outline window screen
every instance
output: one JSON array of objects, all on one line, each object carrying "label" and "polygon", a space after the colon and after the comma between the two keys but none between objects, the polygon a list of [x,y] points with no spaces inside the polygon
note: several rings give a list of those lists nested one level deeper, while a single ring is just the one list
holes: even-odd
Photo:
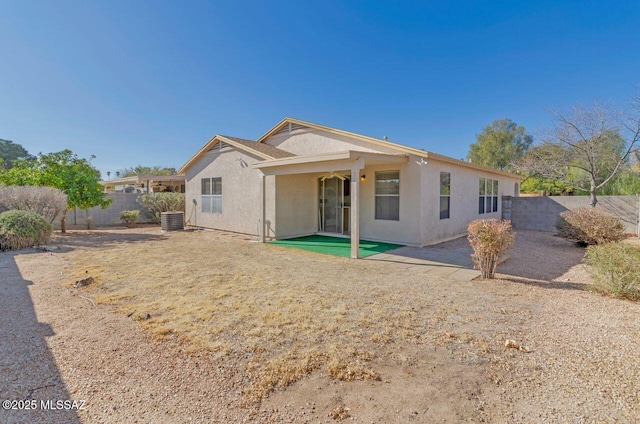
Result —
[{"label": "window screen", "polygon": [[446,219],[450,218],[450,173],[446,172],[441,172],[440,175],[440,219]]},{"label": "window screen", "polygon": [[375,191],[375,219],[382,220],[399,220],[399,171],[387,171],[385,172],[376,172]]}]

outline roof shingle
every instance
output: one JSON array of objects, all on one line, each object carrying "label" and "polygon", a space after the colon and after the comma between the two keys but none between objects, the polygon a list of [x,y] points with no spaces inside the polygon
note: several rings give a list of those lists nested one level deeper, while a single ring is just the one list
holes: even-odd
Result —
[{"label": "roof shingle", "polygon": [[223,137],[245,146],[249,148],[260,152],[270,156],[276,159],[297,156],[294,154],[267,144],[245,139],[223,135],[220,136]]}]

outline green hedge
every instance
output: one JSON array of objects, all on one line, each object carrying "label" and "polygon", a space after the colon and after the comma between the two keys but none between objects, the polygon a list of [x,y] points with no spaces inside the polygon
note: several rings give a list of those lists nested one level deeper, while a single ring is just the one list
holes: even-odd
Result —
[{"label": "green hedge", "polygon": [[594,246],[589,246],[586,253],[587,263],[592,266],[594,282],[594,288],[598,291],[614,295],[613,296],[635,300],[640,300],[640,249],[630,244],[617,242]]},{"label": "green hedge", "polygon": [[144,194],[138,199],[138,203],[144,208],[148,217],[156,223],[161,223],[161,212],[180,211],[185,211],[185,196],[183,193],[163,192],[161,193],[150,193]]},{"label": "green hedge", "polygon": [[46,243],[50,241],[52,230],[51,224],[42,216],[32,211],[16,210],[12,210],[0,214],[0,250],[16,250]]}]

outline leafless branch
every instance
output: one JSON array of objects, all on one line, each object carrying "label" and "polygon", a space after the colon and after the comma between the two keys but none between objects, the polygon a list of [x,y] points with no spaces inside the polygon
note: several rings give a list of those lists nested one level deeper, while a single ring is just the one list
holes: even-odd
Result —
[{"label": "leafless branch", "polygon": [[[623,110],[611,107],[610,102],[595,102],[590,107],[576,106],[568,113],[552,112],[554,126],[540,137],[543,143],[531,149],[526,156],[514,164],[515,169],[529,175],[552,179],[566,183],[578,189],[590,192],[593,206],[597,201],[595,191],[604,186],[615,177],[640,142],[640,95],[634,97],[629,107]],[[589,182],[589,189],[577,186],[575,172],[571,173],[570,169],[579,170]]]}]

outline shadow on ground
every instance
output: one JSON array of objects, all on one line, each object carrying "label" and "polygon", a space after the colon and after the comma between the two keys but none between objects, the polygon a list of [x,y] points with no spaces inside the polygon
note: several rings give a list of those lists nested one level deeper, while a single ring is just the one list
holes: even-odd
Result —
[{"label": "shadow on ground", "polygon": [[433,276],[438,276],[451,278],[458,281],[470,281],[480,275],[479,271],[473,269],[473,262],[471,258],[472,249],[468,246],[465,246],[458,241],[454,241],[456,245],[439,245],[421,248],[405,246],[366,258],[366,260],[389,263],[393,264],[400,270],[407,270],[411,272],[420,271]]},{"label": "shadow on ground", "polygon": [[[506,254],[504,262],[499,265],[497,271],[499,278],[516,283],[556,289],[583,290],[586,285],[562,281],[556,281],[574,267],[582,262],[585,253],[585,249],[568,240],[556,236],[548,232],[522,230],[516,232],[515,242]],[[437,275],[461,281],[469,281],[480,276],[479,271],[473,269],[472,251],[465,237],[424,248],[404,247],[366,258],[373,261],[394,263],[401,269],[407,269],[413,271],[421,270],[431,275]],[[544,246],[543,251],[531,248],[533,246]]]},{"label": "shadow on ground", "polygon": [[65,233],[55,233],[50,244],[56,246],[63,252],[72,250],[79,247],[88,248],[99,248],[117,244],[143,242],[165,240],[166,236],[161,233],[160,226],[151,230],[147,229],[140,232],[132,232],[125,229],[83,230],[85,231],[73,231]]},{"label": "shadow on ground", "polygon": [[508,276],[498,276],[497,278],[514,283],[521,284],[528,286],[532,286],[549,289],[575,290],[580,291],[584,290],[588,286],[583,283],[578,283],[567,281],[548,281],[532,279],[514,277]]},{"label": "shadow on ground", "polygon": [[[554,235],[548,232],[528,231],[516,231],[515,242],[507,253],[509,259],[498,267],[497,272],[503,276],[513,277],[512,281],[524,283],[524,279],[537,280],[541,283],[540,287],[549,287],[553,284],[557,284],[559,289],[564,284],[566,288],[576,289],[570,283],[566,284],[553,281],[562,276],[575,266],[582,263],[585,253],[585,249],[578,246],[573,242]],[[533,243],[544,247],[544,255],[536,256],[535,250],[530,248]],[[535,283],[529,282],[530,285]]]},{"label": "shadow on ground", "polygon": [[39,422],[56,423],[80,423],[76,411],[60,409],[54,410],[42,408],[41,401],[70,401],[70,396],[47,344],[46,339],[54,334],[49,325],[38,321],[28,287],[32,282],[23,279],[15,261],[16,253],[0,252],[0,337],[0,401],[25,400],[35,400],[36,408],[31,410],[20,409],[10,410],[0,409],[0,423],[35,423]]}]

